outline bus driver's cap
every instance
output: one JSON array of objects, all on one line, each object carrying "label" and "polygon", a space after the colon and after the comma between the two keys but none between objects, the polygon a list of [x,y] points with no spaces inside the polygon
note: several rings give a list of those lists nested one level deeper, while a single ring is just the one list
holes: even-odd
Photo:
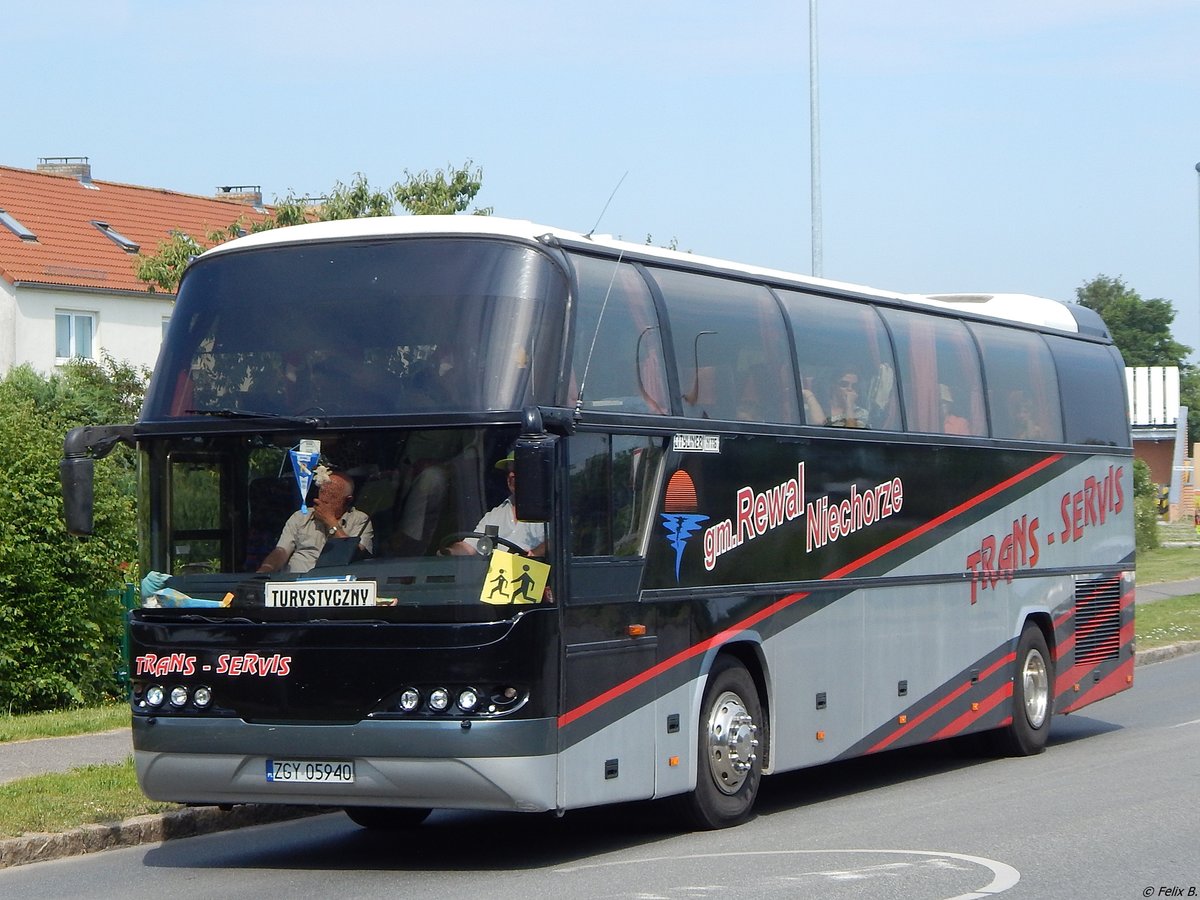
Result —
[{"label": "bus driver's cap", "polygon": [[514,464],[514,451],[510,451],[507,456],[496,462],[494,467],[499,470],[506,470]]}]

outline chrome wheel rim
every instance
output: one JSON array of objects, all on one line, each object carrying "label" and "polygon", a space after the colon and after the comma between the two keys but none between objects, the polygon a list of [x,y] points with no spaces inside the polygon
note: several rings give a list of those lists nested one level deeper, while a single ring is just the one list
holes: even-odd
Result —
[{"label": "chrome wheel rim", "polygon": [[1050,690],[1048,670],[1045,660],[1038,649],[1031,649],[1025,658],[1022,673],[1025,714],[1030,726],[1036,729],[1042,727],[1047,716]]},{"label": "chrome wheel rim", "polygon": [[707,724],[707,753],[710,771],[714,783],[723,793],[731,795],[737,792],[750,774],[756,757],[758,729],[741,698],[735,693],[727,691],[719,696],[711,709]]}]

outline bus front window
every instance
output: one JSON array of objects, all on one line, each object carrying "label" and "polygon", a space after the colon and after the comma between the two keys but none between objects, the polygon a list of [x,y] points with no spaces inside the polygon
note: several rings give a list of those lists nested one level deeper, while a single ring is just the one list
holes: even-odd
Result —
[{"label": "bus front window", "polygon": [[154,382],[147,394],[143,422],[201,415],[319,418],[520,409],[529,402],[553,403],[557,384],[560,332],[567,290],[564,273],[541,252],[526,246],[466,239],[433,238],[285,246],[249,253],[217,254],[196,263],[183,282]]}]

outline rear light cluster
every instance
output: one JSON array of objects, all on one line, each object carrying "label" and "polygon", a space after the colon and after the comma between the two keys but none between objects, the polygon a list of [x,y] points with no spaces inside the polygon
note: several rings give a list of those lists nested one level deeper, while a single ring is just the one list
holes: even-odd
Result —
[{"label": "rear light cluster", "polygon": [[135,689],[133,696],[133,707],[142,711],[181,711],[186,709],[199,710],[206,710],[211,707],[213,699],[211,688],[202,685],[192,688],[182,685],[167,686],[153,682],[142,689]]},{"label": "rear light cluster", "polygon": [[524,704],[528,697],[528,693],[511,686],[499,686],[485,690],[472,686],[431,685],[427,686],[408,686],[391,697],[380,709],[380,713],[387,715],[416,716],[500,716],[510,713]]}]

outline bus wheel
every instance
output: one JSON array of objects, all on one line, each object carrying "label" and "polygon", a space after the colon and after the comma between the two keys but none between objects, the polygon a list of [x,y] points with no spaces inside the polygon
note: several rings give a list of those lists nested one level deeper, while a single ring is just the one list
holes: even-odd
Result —
[{"label": "bus wheel", "polygon": [[1027,622],[1023,630],[1017,648],[1013,685],[1012,724],[996,733],[996,749],[1008,755],[1025,756],[1038,754],[1045,749],[1049,735],[1052,708],[1054,675],[1052,659],[1043,633],[1035,623]]},{"label": "bus wheel", "polygon": [[697,781],[695,790],[685,797],[685,810],[694,826],[707,829],[723,828],[741,823],[751,815],[761,776],[761,758],[758,752],[763,716],[756,687],[745,667],[730,657],[720,657],[710,672],[704,694],[699,721]]},{"label": "bus wheel", "polygon": [[402,830],[420,825],[431,813],[431,809],[421,808],[389,807],[347,807],[343,810],[355,824],[368,829],[389,831]]}]

